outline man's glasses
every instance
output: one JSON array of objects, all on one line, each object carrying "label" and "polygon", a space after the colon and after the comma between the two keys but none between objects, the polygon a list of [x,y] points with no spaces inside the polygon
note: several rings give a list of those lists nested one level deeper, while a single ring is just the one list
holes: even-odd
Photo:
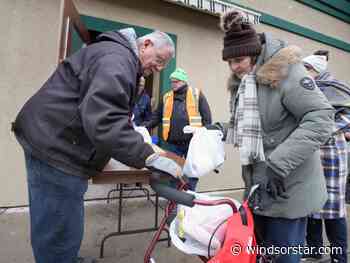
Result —
[{"label": "man's glasses", "polygon": [[156,60],[155,61],[158,66],[165,68],[167,66],[168,62],[167,60],[159,56],[156,56]]}]

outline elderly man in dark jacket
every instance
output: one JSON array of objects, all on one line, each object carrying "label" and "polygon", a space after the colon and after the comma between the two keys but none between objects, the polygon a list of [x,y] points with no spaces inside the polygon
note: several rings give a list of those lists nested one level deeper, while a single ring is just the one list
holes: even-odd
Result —
[{"label": "elderly man in dark jacket", "polygon": [[127,165],[138,168],[151,167],[168,172],[174,176],[181,175],[181,168],[173,160],[154,152],[151,145],[144,143],[142,136],[133,130],[130,118],[137,92],[138,81],[142,75],[146,76],[162,70],[174,54],[173,42],[165,33],[157,31],[137,39],[134,30],[130,28],[117,32],[109,32],[101,34],[95,43],[80,50],[60,63],[55,71],[38,92],[28,100],[18,115],[12,127],[20,144],[24,150],[27,169],[31,226],[31,238],[34,256],[37,263],[66,263],[87,262],[77,258],[83,235],[84,223],[84,215],[83,196],[87,189],[88,179],[99,174],[111,157]]}]

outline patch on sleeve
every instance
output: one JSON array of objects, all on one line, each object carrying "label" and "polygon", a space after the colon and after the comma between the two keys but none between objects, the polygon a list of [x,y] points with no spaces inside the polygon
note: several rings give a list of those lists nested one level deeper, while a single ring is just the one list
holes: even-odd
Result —
[{"label": "patch on sleeve", "polygon": [[316,87],[315,83],[313,79],[309,77],[305,77],[300,80],[300,85],[304,88],[310,90],[314,90]]}]

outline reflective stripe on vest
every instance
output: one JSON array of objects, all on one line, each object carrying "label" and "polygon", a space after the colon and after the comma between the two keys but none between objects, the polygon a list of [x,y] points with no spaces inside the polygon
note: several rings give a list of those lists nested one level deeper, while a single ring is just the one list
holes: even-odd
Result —
[{"label": "reflective stripe on vest", "polygon": [[[188,87],[186,94],[186,108],[188,116],[189,125],[195,127],[202,127],[202,119],[199,112],[199,101],[200,89]],[[162,134],[164,140],[168,139],[170,128],[170,122],[173,110],[174,92],[170,91],[164,95],[163,99],[163,103]]]}]

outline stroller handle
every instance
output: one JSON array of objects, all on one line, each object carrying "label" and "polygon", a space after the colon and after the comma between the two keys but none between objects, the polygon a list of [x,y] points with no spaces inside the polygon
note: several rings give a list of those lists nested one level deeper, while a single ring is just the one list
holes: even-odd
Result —
[{"label": "stroller handle", "polygon": [[173,201],[177,203],[185,206],[192,207],[195,205],[194,202],[195,196],[193,195],[173,188],[163,183],[169,183],[169,182],[174,180],[175,179],[171,176],[165,173],[158,171],[152,171],[151,175],[150,176],[150,185],[153,190],[160,196],[170,201]]}]

